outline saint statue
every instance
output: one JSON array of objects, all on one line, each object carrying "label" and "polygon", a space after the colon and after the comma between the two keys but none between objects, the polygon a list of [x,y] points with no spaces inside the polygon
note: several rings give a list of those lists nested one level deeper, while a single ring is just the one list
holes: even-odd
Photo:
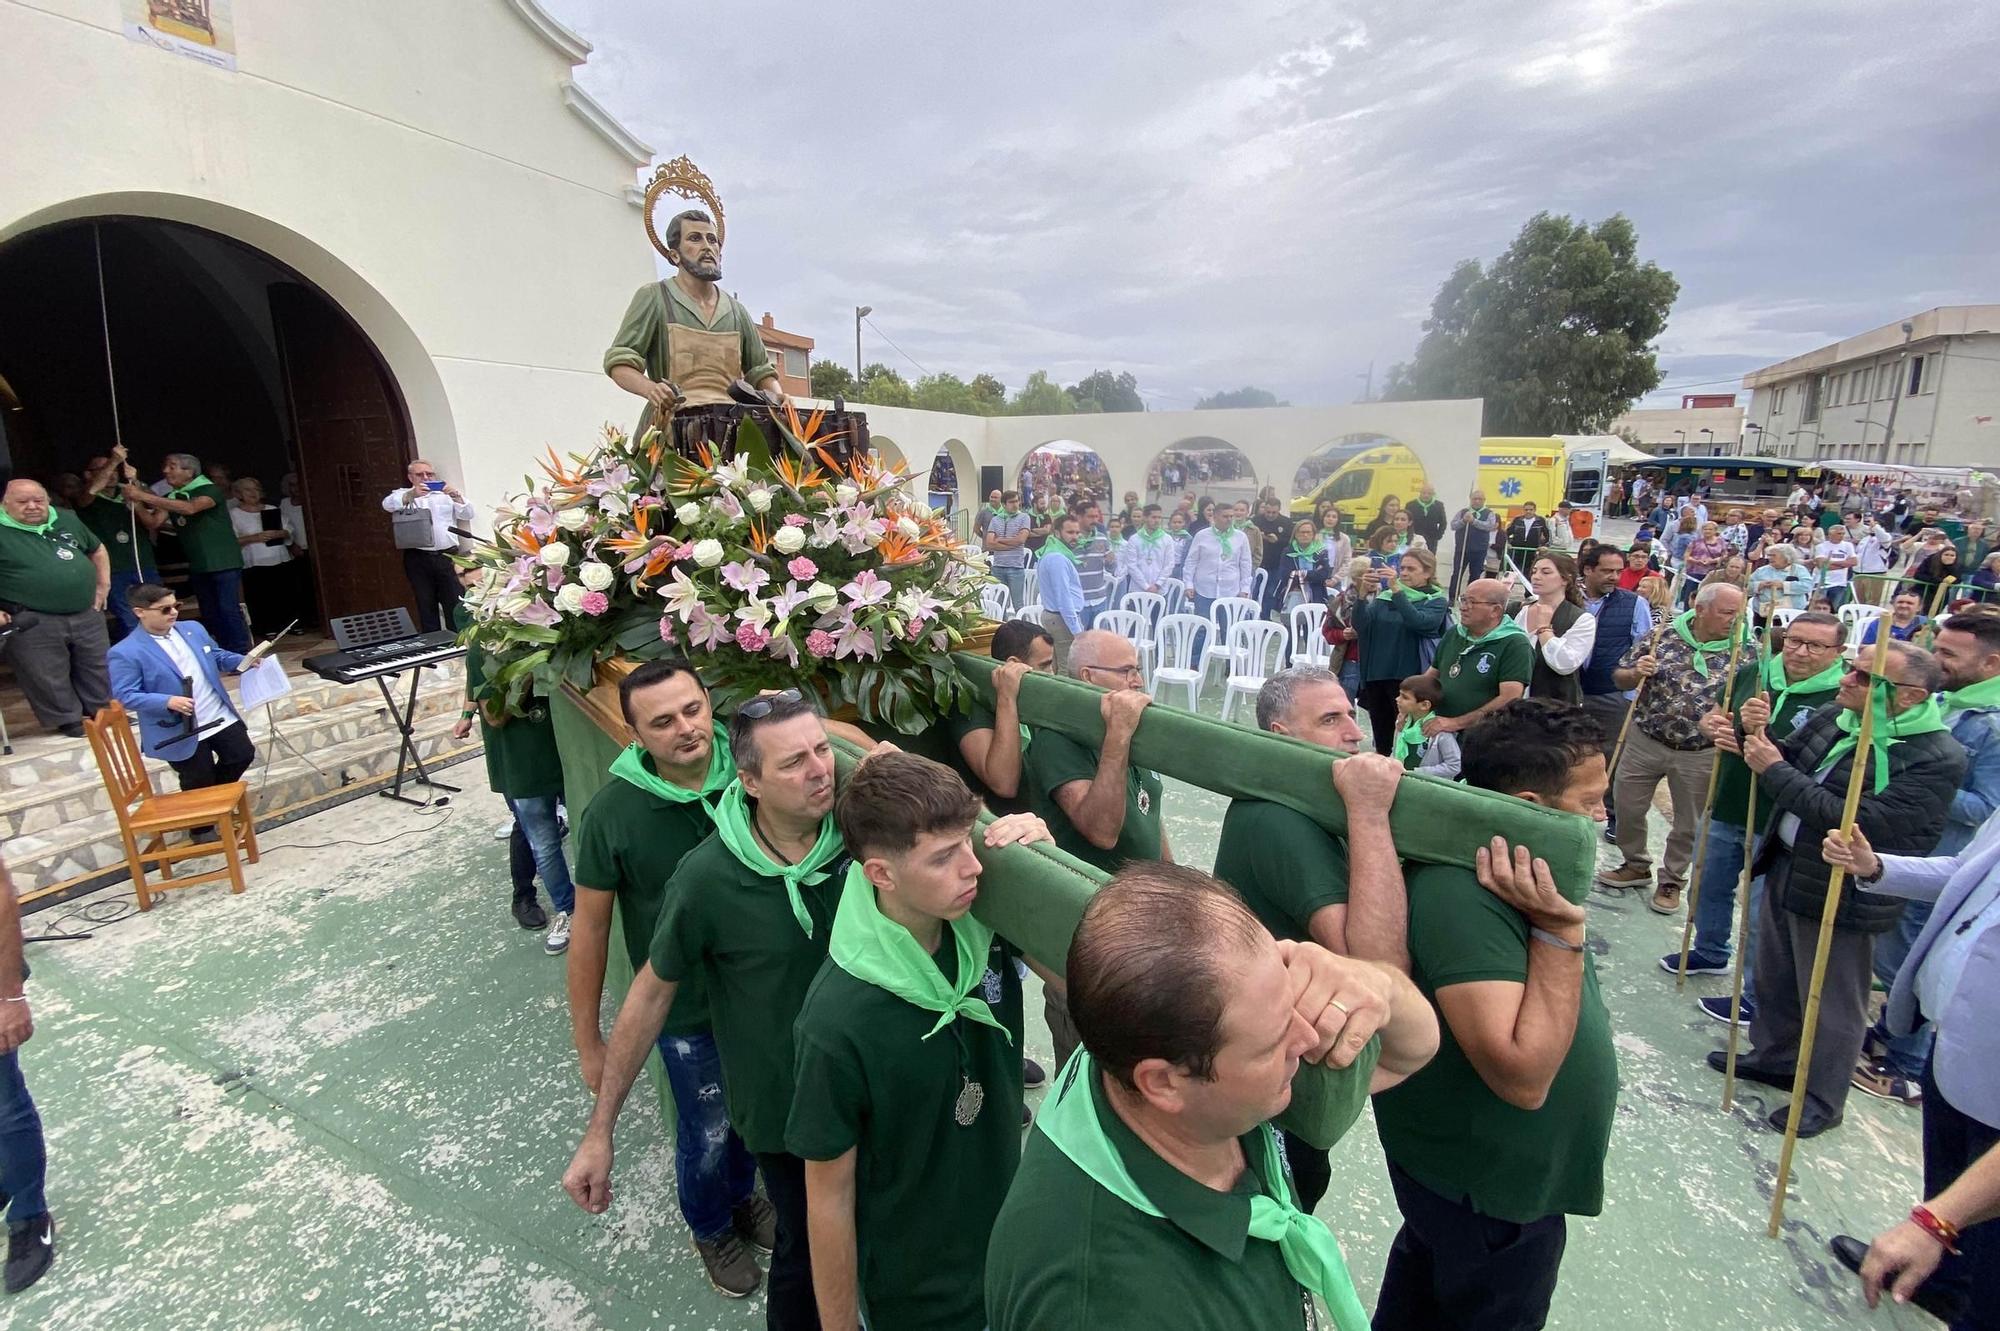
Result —
[{"label": "saint statue", "polygon": [[[648,238],[677,270],[672,278],[642,286],[631,300],[603,361],[605,371],[621,388],[648,401],[639,431],[681,406],[708,406],[742,401],[729,390],[738,379],[769,395],[770,403],[783,401],[777,373],[746,307],[719,286],[724,233],[723,211],[707,176],[682,156],[661,167],[646,191],[645,210]],[[654,226],[654,209],[667,191],[710,205],[677,212],[662,231]]]}]

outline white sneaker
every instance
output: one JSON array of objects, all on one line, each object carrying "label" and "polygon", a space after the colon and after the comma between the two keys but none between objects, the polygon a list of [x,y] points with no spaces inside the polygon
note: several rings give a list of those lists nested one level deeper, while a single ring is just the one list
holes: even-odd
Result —
[{"label": "white sneaker", "polygon": [[510,838],[515,827],[515,820],[511,817],[497,825],[493,834],[494,839],[504,841]]},{"label": "white sneaker", "polygon": [[545,952],[550,955],[558,955],[565,952],[570,942],[570,917],[567,912],[557,911],[551,914],[549,927],[544,940]]}]

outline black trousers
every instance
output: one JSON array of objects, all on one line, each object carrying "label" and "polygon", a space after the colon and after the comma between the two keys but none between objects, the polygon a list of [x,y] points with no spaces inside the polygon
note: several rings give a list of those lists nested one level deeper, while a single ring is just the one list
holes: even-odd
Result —
[{"label": "black trousers", "polygon": [[255,749],[244,723],[239,720],[221,728],[198,742],[195,753],[185,759],[170,763],[179,780],[180,788],[185,791],[237,781],[255,760]]},{"label": "black trousers", "polygon": [[405,548],[403,554],[405,571],[416,599],[420,626],[423,633],[436,632],[451,623],[462,594],[456,568],[447,552]]},{"label": "black trousers", "polygon": [[1280,1134],[1291,1172],[1296,1204],[1301,1210],[1311,1213],[1330,1187],[1331,1173],[1329,1150],[1319,1149],[1288,1131],[1280,1128]]},{"label": "black trousers", "polygon": [[[1946,1255],[1924,1287],[1930,1292],[1942,1291],[1957,1299],[1962,1312],[1950,1322],[1951,1331],[1993,1331],[2000,1326],[2000,1221],[1990,1221],[1964,1229],[1959,1240],[1961,1256]],[[1971,1164],[2000,1141],[2000,1130],[1956,1109],[1942,1096],[1928,1062],[1922,1078],[1923,1195],[1931,1198],[1955,1181]]]},{"label": "black trousers", "polygon": [[1539,1331],[1545,1324],[1566,1242],[1566,1217],[1555,1214],[1522,1225],[1481,1215],[1468,1205],[1436,1194],[1391,1163],[1388,1172],[1404,1222],[1392,1245],[1371,1325],[1374,1331]]},{"label": "black trousers", "polygon": [[1397,727],[1397,699],[1401,685],[1400,679],[1384,679],[1364,682],[1355,701],[1367,714],[1370,721],[1375,752],[1386,755],[1392,750]]},{"label": "black trousers", "polygon": [[755,1157],[768,1197],[776,1213],[776,1247],[771,1257],[766,1280],[767,1331],[817,1331],[820,1326],[812,1281],[808,1236],[807,1203],[804,1162],[800,1157],[778,1153],[757,1153]]}]

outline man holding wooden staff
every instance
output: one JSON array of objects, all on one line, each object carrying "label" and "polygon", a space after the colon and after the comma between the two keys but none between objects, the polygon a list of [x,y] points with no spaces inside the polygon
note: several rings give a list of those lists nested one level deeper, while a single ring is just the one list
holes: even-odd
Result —
[{"label": "man holding wooden staff", "polygon": [[[1905,855],[1926,855],[1936,843],[1967,762],[1964,749],[1950,735],[1931,696],[1943,681],[1933,656],[1919,648],[1891,642],[1878,680],[1859,664],[1847,673],[1837,696],[1838,708],[1822,708],[1800,732],[1778,744],[1764,733],[1772,717],[1768,702],[1755,698],[1743,705],[1744,738],[1726,735],[1717,742],[1740,752],[1774,806],[1775,823],[1760,848],[1755,867],[1764,874],[1765,888],[1756,934],[1757,1007],[1750,1034],[1756,1053],[1735,1063],[1738,1077],[1788,1090],[1794,1080],[1814,957],[1831,871],[1818,852],[1827,831],[1839,828],[1864,707],[1875,710],[1873,741],[1855,823],[1878,849]],[[1842,894],[1837,905],[1798,1137],[1811,1137],[1839,1124],[1866,1028],[1875,937],[1893,926],[1903,902],[1858,889]],[[1788,1109],[1782,1106],[1767,1119],[1774,1130],[1784,1131]],[[1710,1066],[1723,1070],[1723,1055],[1710,1054]]]}]

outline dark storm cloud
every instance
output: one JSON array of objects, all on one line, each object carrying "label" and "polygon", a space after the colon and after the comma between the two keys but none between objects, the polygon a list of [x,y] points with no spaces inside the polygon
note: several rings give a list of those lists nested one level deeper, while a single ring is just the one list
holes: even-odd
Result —
[{"label": "dark storm cloud", "polygon": [[[1683,292],[1662,344],[1668,386],[1721,379],[1930,305],[2000,299],[2000,264],[1992,239],[2000,117],[1991,88],[2000,27],[1981,4],[1887,12],[1876,5],[1775,0],[1752,5],[1599,0],[1278,5],[766,5],[747,10],[602,0],[552,0],[548,7],[597,46],[579,81],[665,157],[687,151],[716,178],[731,212],[728,283],[753,309],[818,338],[822,355],[851,358],[853,305],[872,304],[881,328],[930,370],[997,373],[1012,388],[1037,367],[1066,382],[1100,366],[1133,370],[1157,407],[1188,406],[1202,393],[1256,382],[1300,403],[1350,400],[1371,357],[1379,375],[1411,350],[1435,287],[1459,258],[1493,256],[1535,210],[1634,217],[1645,255],[1676,272]],[[866,356],[919,373],[870,331]]]}]

